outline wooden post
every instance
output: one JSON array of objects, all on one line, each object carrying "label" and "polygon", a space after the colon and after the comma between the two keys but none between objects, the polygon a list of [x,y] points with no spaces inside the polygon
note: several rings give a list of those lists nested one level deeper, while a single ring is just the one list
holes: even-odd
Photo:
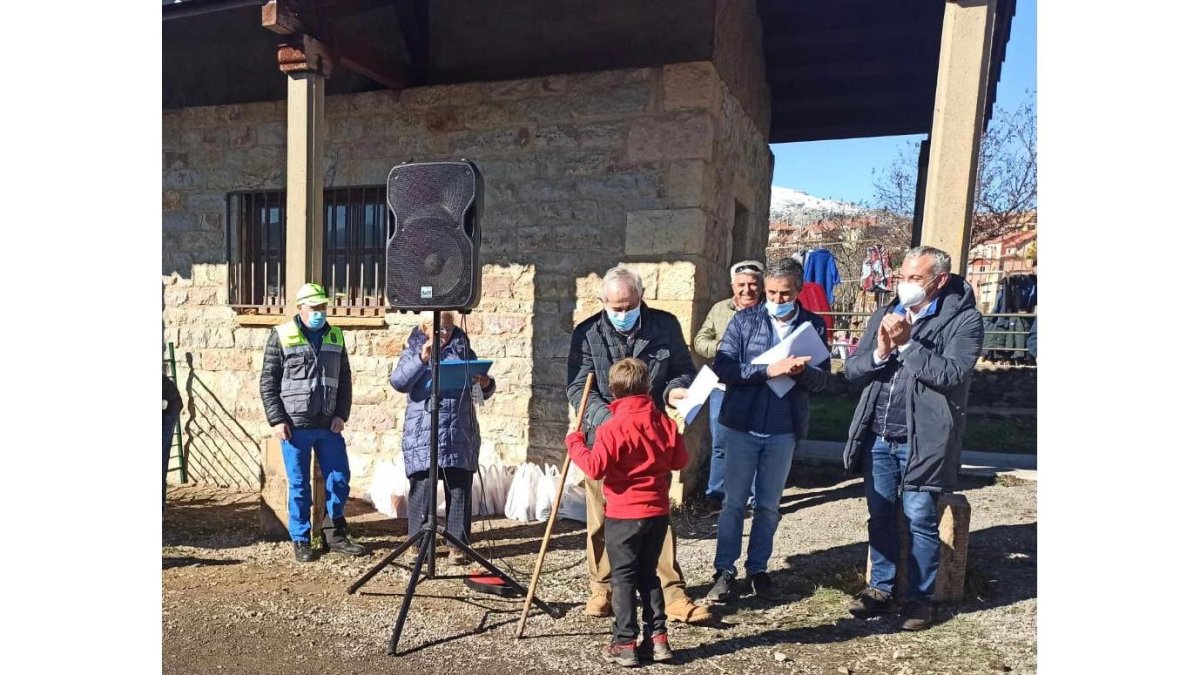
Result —
[{"label": "wooden post", "polygon": [[[939,567],[935,583],[934,602],[957,602],[963,599],[966,574],[971,510],[969,502],[963,494],[940,494],[937,505],[940,545]],[[897,597],[903,597],[907,592],[907,565],[910,549],[909,525],[898,502],[897,507],[896,527],[900,545],[899,558],[896,562],[896,577],[893,591]],[[869,585],[871,570],[870,555],[868,550],[865,578]]]},{"label": "wooden post", "polygon": [[980,140],[983,130],[997,0],[947,0],[942,29],[938,75],[931,128],[928,165],[921,216],[921,244],[937,247],[951,254],[957,273],[964,274],[969,244]]},{"label": "wooden post", "polygon": [[288,481],[283,461],[280,441],[273,436],[263,440],[260,451],[260,460],[264,479],[260,494],[259,514],[262,533],[267,540],[289,540],[288,524],[288,502],[289,496]]}]

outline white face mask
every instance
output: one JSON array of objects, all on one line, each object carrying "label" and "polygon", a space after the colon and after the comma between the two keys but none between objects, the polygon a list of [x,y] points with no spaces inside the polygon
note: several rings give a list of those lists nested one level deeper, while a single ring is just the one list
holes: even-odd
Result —
[{"label": "white face mask", "polygon": [[901,282],[897,284],[897,296],[902,307],[909,308],[918,305],[926,299],[926,293],[924,287],[919,284],[911,282]]}]

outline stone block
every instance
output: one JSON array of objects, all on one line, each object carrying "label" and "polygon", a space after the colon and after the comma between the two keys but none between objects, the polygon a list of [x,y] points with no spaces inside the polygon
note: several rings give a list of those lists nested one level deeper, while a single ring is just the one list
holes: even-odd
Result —
[{"label": "stone block", "polygon": [[698,207],[702,205],[706,190],[713,189],[708,178],[710,171],[708,163],[702,160],[679,160],[671,163],[667,173],[667,193],[668,203],[671,208]]},{"label": "stone block", "polygon": [[[934,602],[956,602],[962,600],[966,575],[971,507],[965,496],[961,494],[944,494],[939,496],[937,505],[939,529],[940,553],[938,572],[935,581]],[[903,597],[907,590],[907,566],[911,543],[907,521],[901,509],[897,507],[895,524],[900,544],[896,566],[895,588],[898,595]],[[869,582],[872,566],[868,551],[865,577]]]},{"label": "stone block", "polygon": [[199,172],[192,170],[184,170],[171,170],[163,172],[163,184],[165,188],[186,189],[194,189],[200,187],[201,183],[201,176]]},{"label": "stone block", "polygon": [[720,88],[718,76],[712,62],[708,61],[672,64],[663,66],[663,89],[664,93],[663,106],[666,110],[698,108],[715,111],[719,109],[720,101]]},{"label": "stone block", "polygon": [[713,156],[714,144],[714,124],[709,113],[687,112],[664,116],[651,116],[639,118],[632,123],[626,145],[626,157],[631,163],[694,158],[709,159]]},{"label": "stone block", "polygon": [[625,248],[626,255],[658,255],[670,253],[703,254],[708,219],[704,211],[696,208],[640,211],[630,212],[627,217]]},{"label": "stone block", "polygon": [[597,151],[580,151],[578,152],[565,152],[551,156],[543,161],[544,175],[548,178],[558,178],[600,174],[611,172],[616,164],[617,158],[611,154]]},{"label": "stone block", "polygon": [[657,291],[656,298],[664,300],[674,300],[691,301],[696,297],[697,279],[697,270],[695,264],[688,262],[665,262],[659,264]]},{"label": "stone block", "polygon": [[940,558],[935,587],[935,602],[957,602],[963,599],[966,575],[969,540],[971,507],[964,494],[942,494],[938,500],[938,513],[940,548]]},{"label": "stone block", "polygon": [[229,131],[229,138],[230,146],[234,148],[248,148],[256,146],[256,128],[248,126],[233,127]]},{"label": "stone block", "polygon": [[260,124],[255,127],[255,135],[258,146],[280,148],[286,146],[286,126],[285,122],[279,121],[273,121]]},{"label": "stone block", "polygon": [[625,131],[625,124],[618,122],[612,123],[593,123],[579,127],[578,136],[580,147],[586,148],[613,149],[623,147]]}]

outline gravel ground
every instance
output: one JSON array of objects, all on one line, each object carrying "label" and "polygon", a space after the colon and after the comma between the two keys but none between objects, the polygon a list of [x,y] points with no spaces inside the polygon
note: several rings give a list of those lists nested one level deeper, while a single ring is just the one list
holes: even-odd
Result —
[{"label": "gravel ground", "polygon": [[[171,487],[163,535],[163,673],[256,673],[260,675],[355,672],[532,674],[612,672],[597,656],[608,635],[610,621],[581,614],[587,591],[582,523],[558,522],[538,591],[539,597],[567,614],[557,621],[534,609],[522,640],[514,639],[522,601],[474,593],[452,578],[420,583],[400,644],[401,656],[387,657],[385,648],[410,574],[403,567],[387,568],[352,597],[345,589],[404,538],[404,525],[374,512],[367,504],[353,500],[347,512],[357,540],[372,549],[365,560],[329,554],[306,566],[293,561],[290,544],[258,539],[257,495],[196,486]],[[856,621],[843,608],[850,595],[861,588],[866,552],[866,509],[860,480],[842,480],[823,467],[798,467],[784,496],[771,571],[785,597],[772,603],[749,597],[713,609],[716,619],[705,626],[670,625],[675,664],[645,666],[662,672],[886,674],[1036,672],[1036,483],[969,481],[963,488],[972,506],[968,600],[937,611],[938,624],[923,633],[900,633],[894,616]],[[474,524],[477,549],[527,583],[545,526],[491,518]],[[680,559],[693,597],[702,597],[709,587],[715,543],[715,519],[677,513]],[[438,571],[465,573],[442,562]]]}]

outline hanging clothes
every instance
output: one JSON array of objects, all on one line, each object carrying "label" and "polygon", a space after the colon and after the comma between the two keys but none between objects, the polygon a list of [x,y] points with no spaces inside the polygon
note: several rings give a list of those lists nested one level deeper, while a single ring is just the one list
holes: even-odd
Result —
[{"label": "hanging clothes", "polygon": [[[1024,317],[1004,316],[993,316],[985,319],[985,328],[984,357],[991,361],[1006,359],[1019,360],[1031,360],[1026,350],[1027,333],[1033,320]],[[992,310],[993,314],[1031,313],[1036,309],[1036,275],[1027,275],[1022,274],[1009,276],[1001,282]]]},{"label": "hanging clothes", "polygon": [[[805,310],[816,313],[827,313],[832,311],[824,287],[815,282],[804,282],[798,298],[801,305]],[[833,328],[833,316],[824,314],[823,318],[826,326],[826,340],[828,341],[834,333]]]},{"label": "hanging clothes", "polygon": [[868,247],[866,256],[863,263],[860,279],[861,289],[865,292],[888,293],[892,291],[890,252],[883,246],[873,245]]},{"label": "hanging clothes", "polygon": [[816,282],[824,288],[827,299],[827,306],[833,303],[835,286],[841,282],[840,276],[833,255],[829,250],[822,248],[816,248],[808,252],[804,258],[805,262],[803,266],[804,276],[804,282]]}]

